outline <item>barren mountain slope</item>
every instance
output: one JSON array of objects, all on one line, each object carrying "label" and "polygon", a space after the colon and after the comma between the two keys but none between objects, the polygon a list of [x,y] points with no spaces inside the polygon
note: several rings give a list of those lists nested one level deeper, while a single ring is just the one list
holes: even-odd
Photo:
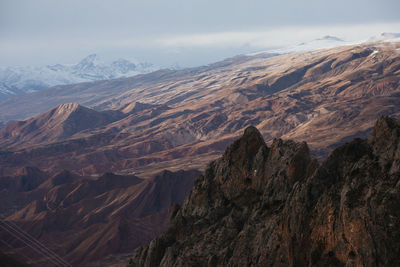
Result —
[{"label": "barren mountain slope", "polygon": [[15,145],[22,144],[25,146],[52,142],[50,141],[60,140],[71,137],[76,133],[104,126],[123,117],[123,113],[116,111],[95,111],[82,106],[76,103],[65,103],[67,104],[62,104],[51,110],[45,113],[25,121],[21,121],[16,123],[8,124],[5,128],[0,131],[0,145],[9,147]]},{"label": "barren mountain slope", "polygon": [[[6,243],[0,243],[0,250],[14,255],[19,259],[29,258],[29,264],[44,266],[54,266],[53,262],[15,236],[16,225],[44,244],[74,266],[86,266],[90,262],[102,260],[111,254],[118,255],[129,252],[140,245],[148,243],[151,239],[165,231],[172,205],[176,203],[181,203],[192,187],[194,180],[200,175],[197,170],[172,172],[166,170],[152,178],[144,180],[132,175],[124,176],[107,173],[99,177],[82,177],[67,171],[61,172],[49,178],[42,180],[35,185],[28,188],[11,186],[7,189],[1,188],[1,195],[2,203],[14,202],[14,210],[2,210],[2,217],[8,216],[5,220],[0,222],[0,237]],[[29,178],[33,178],[47,175],[36,170],[29,169]],[[21,179],[19,175],[6,178],[17,183]]]},{"label": "barren mountain slope", "polygon": [[[268,145],[275,149],[271,163],[287,152],[287,175],[293,180],[282,182],[270,198],[282,200],[281,190],[289,190],[301,177],[297,173],[307,176],[297,159],[290,161],[297,150],[307,162],[312,160],[303,143],[272,141],[276,137],[289,137],[299,142],[308,141],[312,155],[322,158],[333,148],[355,137],[365,137],[370,133],[374,122],[379,115],[400,116],[400,43],[378,42],[274,57],[267,55],[234,58],[210,66],[179,71],[163,71],[131,78],[54,88],[41,95],[32,95],[32,103],[21,98],[28,111],[37,108],[34,97],[40,97],[39,105],[52,105],[59,101],[87,103],[90,109],[75,103],[59,105],[49,111],[22,122],[12,122],[0,130],[0,179],[3,183],[1,198],[11,208],[1,209],[2,215],[26,229],[44,242],[66,241],[54,248],[59,253],[66,256],[67,260],[77,264],[85,264],[103,255],[126,252],[138,245],[145,243],[165,229],[165,219],[173,202],[179,202],[192,185],[179,175],[166,172],[154,179],[155,174],[164,169],[178,170],[205,167],[207,162],[218,157],[232,141],[238,137],[247,126],[256,125]],[[28,253],[27,247],[5,236],[16,249],[14,253]],[[326,257],[324,248],[312,244],[316,257]],[[1,109],[9,108],[10,114],[16,110],[13,106],[19,101],[10,99]],[[90,175],[115,171],[121,176],[109,174],[96,179]],[[229,186],[236,195],[242,191],[233,181]],[[128,179],[133,173],[147,180]],[[338,253],[337,260],[346,261],[345,257]],[[307,258],[304,251],[292,251]],[[17,169],[34,165],[16,174]],[[280,203],[272,201],[270,207]],[[340,253],[351,253],[341,249]],[[257,134],[259,142],[264,143]]]},{"label": "barren mountain slope", "polygon": [[[121,95],[129,91],[137,92],[134,96],[138,95],[151,97],[151,93],[146,92],[152,88],[157,88],[181,83],[181,85],[190,82],[194,76],[200,76],[209,74],[215,71],[222,72],[230,71],[230,66],[238,64],[254,59],[254,57],[248,56],[238,56],[226,60],[205,66],[180,70],[172,70],[166,69],[153,72],[148,74],[138,75],[128,78],[123,78],[58,86],[46,89],[39,92],[11,97],[4,101],[0,102],[0,120],[5,121],[26,119],[44,112],[58,105],[70,102],[74,102],[97,109],[107,109],[121,106]],[[124,103],[129,103],[139,100],[135,98],[126,99],[122,97]],[[265,54],[260,58],[268,58],[277,54]]]},{"label": "barren mountain slope", "polygon": [[[107,171],[137,171],[143,173],[156,169],[161,165],[166,168],[176,165],[176,159],[182,159],[180,167],[194,163],[203,167],[208,160],[213,159],[248,125],[258,126],[267,143],[275,137],[281,137],[308,142],[313,154],[322,157],[332,148],[354,136],[366,137],[378,115],[399,116],[400,108],[400,43],[379,42],[273,57],[257,56],[236,58],[206,67],[175,72],[165,71],[124,80],[103,82],[111,86],[118,82],[130,85],[134,88],[118,95],[118,87],[103,92],[115,94],[111,99],[101,98],[102,90],[94,85],[87,90],[94,93],[97,89],[99,97],[91,103],[97,108],[115,107],[114,112],[123,115],[107,124],[95,124],[91,129],[77,130],[72,137],[65,137],[49,142],[44,138],[41,144],[40,136],[54,136],[54,133],[39,132],[36,128],[26,133],[23,125],[37,124],[42,115],[28,122],[11,124],[1,131],[3,148],[0,154],[1,171],[5,174],[12,172],[15,167],[36,166],[49,171],[57,171],[64,168],[86,173],[99,173]],[[61,92],[71,96],[80,92],[85,85],[79,84],[72,87],[52,91],[56,97]],[[17,136],[7,137],[11,133],[7,128],[17,132]],[[29,140],[36,141],[33,146]]]}]

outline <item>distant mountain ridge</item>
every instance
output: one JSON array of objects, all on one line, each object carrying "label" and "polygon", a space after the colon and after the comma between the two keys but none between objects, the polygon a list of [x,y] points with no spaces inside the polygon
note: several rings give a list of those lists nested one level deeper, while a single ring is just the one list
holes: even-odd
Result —
[{"label": "distant mountain ridge", "polygon": [[[211,248],[217,255],[210,257],[193,256],[183,262],[189,264],[205,260],[198,266],[213,266],[236,255],[229,266],[247,266],[238,257],[263,267],[269,258],[279,265],[280,255],[284,256],[281,266],[294,265],[289,262],[293,259],[304,267],[303,261],[321,263],[312,266],[329,266],[329,262],[347,262],[348,257],[363,260],[366,266],[373,266],[364,256],[372,251],[358,246],[358,237],[369,236],[364,232],[352,232],[351,223],[362,230],[357,220],[366,210],[351,209],[356,212],[348,221],[344,239],[340,228],[336,228],[340,242],[324,242],[334,237],[328,233],[320,237],[321,245],[309,241],[309,229],[315,229],[312,238],[319,235],[319,226],[327,224],[321,219],[329,219],[330,210],[309,209],[302,213],[304,206],[314,202],[302,202],[308,191],[317,200],[319,190],[331,190],[319,182],[320,175],[311,176],[318,163],[310,157],[325,158],[330,150],[356,137],[367,138],[377,117],[384,114],[400,119],[400,41],[381,41],[299,53],[243,55],[205,66],[178,70],[165,69],[133,77],[51,87],[38,92],[11,97],[0,103],[0,120],[9,123],[0,130],[0,202],[0,214],[41,240],[56,240],[55,251],[76,266],[110,266],[137,246],[146,243],[167,228],[167,217],[180,218],[178,205],[168,209],[174,202],[181,203],[195,177],[182,180],[178,170],[198,169],[203,171],[207,163],[215,159],[245,131],[246,138],[232,147],[220,165],[216,164],[195,186],[207,189],[188,197],[201,206],[217,207],[199,221],[194,215],[179,221],[180,230],[191,229],[188,233],[180,231],[165,243],[154,241],[147,251],[153,261],[168,244],[196,234],[206,242],[210,238],[229,244]],[[381,137],[371,139],[374,143],[392,140],[389,144],[370,145],[361,139],[339,149],[320,169],[322,175],[340,171],[350,179],[339,177],[336,189],[343,193],[321,202],[332,206],[337,211],[348,201],[370,195],[365,189],[380,190],[376,183],[390,181],[385,190],[399,184],[378,174],[379,179],[368,179],[366,186],[359,182],[363,172],[357,167],[370,166],[373,172],[378,165],[399,174],[399,127],[391,127],[392,120],[383,119],[375,132]],[[173,250],[165,249],[165,262],[173,263],[175,255],[195,252],[190,245],[180,250],[179,244]],[[271,234],[280,221],[288,242],[282,242]],[[24,255],[27,251],[6,233],[2,238]],[[395,158],[380,152],[367,152],[380,147],[397,153]],[[208,228],[221,215],[227,227]],[[272,238],[270,242],[256,242],[253,232]],[[145,259],[147,253],[144,249],[131,260],[133,264]],[[291,196],[290,190],[309,177],[312,181],[301,184],[301,191]],[[254,228],[247,214],[269,228]],[[279,252],[276,257],[265,257],[270,248]],[[247,248],[257,254],[246,259],[244,252]],[[355,163],[354,168],[340,168],[341,163]],[[378,210],[380,203],[372,204],[367,210]],[[386,220],[384,208],[376,215]],[[235,240],[245,245],[234,250]],[[237,235],[246,223],[249,230]],[[354,242],[359,249],[352,249],[348,240]],[[98,265],[87,265],[92,260],[100,261]],[[201,253],[211,251],[206,247],[201,247]],[[296,225],[284,223],[287,217]],[[297,236],[298,228],[306,235]],[[106,261],[99,256],[111,255]],[[286,200],[288,210],[282,213]],[[141,177],[142,182],[128,177]],[[358,162],[359,156],[369,158]],[[0,243],[0,250],[7,251]],[[9,121],[21,118],[25,121]],[[90,63],[97,64],[95,57]],[[244,201],[251,206],[242,206]],[[386,244],[376,243],[382,248]]]},{"label": "distant mountain ridge", "polygon": [[368,41],[373,41],[371,42],[383,40],[388,40],[400,38],[400,33],[398,32],[384,32],[380,34],[381,35],[371,37]]},{"label": "distant mountain ridge", "polygon": [[[100,57],[96,54],[91,54],[84,58],[78,63],[73,65],[63,64],[59,64],[36,67],[29,66],[13,67],[0,67],[0,101],[4,100],[11,96],[35,92],[54,86],[61,85],[77,84],[78,83],[129,77],[139,74],[149,73],[161,69],[148,62],[134,62],[124,59],[118,59],[108,64],[101,61]],[[254,54],[265,53],[272,53],[285,54],[324,48],[329,48],[344,45],[349,43],[335,36],[326,35],[326,36],[293,46],[283,47],[279,49],[254,53]],[[170,66],[170,70],[180,69],[179,66]]]},{"label": "distant mountain ridge", "polygon": [[279,47],[279,48],[262,51],[260,51],[253,53],[248,54],[250,55],[255,55],[265,53],[270,53],[287,54],[301,52],[316,50],[320,49],[324,49],[353,44],[336,36],[326,35],[325,36],[311,40],[306,42],[302,42],[294,45]]},{"label": "distant mountain ridge", "polygon": [[139,74],[148,73],[159,69],[152,64],[145,62],[134,62],[124,59],[117,59],[109,64],[102,62],[97,54],[91,54],[83,59],[78,63],[73,65],[59,64],[36,67],[27,66],[19,67],[0,67],[0,100],[5,99],[10,96],[38,91],[52,86],[94,81],[99,80],[103,80],[133,76]]},{"label": "distant mountain ridge", "polygon": [[[163,70],[128,78],[53,87],[34,93],[8,99],[0,104],[0,120],[7,121],[6,115],[14,111],[35,113],[36,108],[48,110],[24,121],[10,122],[0,130],[0,173],[7,175],[24,166],[34,166],[54,173],[64,169],[94,174],[111,171],[134,171],[139,174],[181,165],[190,164],[200,164],[196,168],[200,169],[224,149],[247,125],[255,125],[261,131],[267,143],[278,137],[308,142],[314,157],[323,158],[333,148],[355,137],[367,137],[377,116],[384,115],[400,118],[400,56],[398,52],[400,42],[376,42],[301,53],[276,56],[262,54],[251,57],[237,57],[208,66],[177,71]],[[71,102],[76,104],[60,104]]]},{"label": "distant mountain ridge", "polygon": [[116,111],[96,111],[82,106],[76,103],[65,103],[58,106],[41,115],[30,119],[26,121],[22,121],[7,125],[5,128],[0,131],[0,137],[5,139],[12,140],[9,145],[15,142],[22,142],[39,143],[45,141],[55,140],[69,137],[76,133],[87,129],[91,129],[106,125],[123,117],[123,113]]}]

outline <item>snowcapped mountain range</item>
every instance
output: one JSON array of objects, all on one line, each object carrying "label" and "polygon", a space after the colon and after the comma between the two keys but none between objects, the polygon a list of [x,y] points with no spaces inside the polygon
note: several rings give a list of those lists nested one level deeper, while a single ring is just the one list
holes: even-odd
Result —
[{"label": "snowcapped mountain range", "polygon": [[125,59],[119,59],[108,64],[100,60],[98,55],[92,54],[82,59],[78,64],[72,65],[66,65],[60,64],[35,67],[28,66],[20,67],[0,67],[0,100],[3,100],[10,96],[25,93],[35,92],[52,86],[109,79],[133,76],[139,74],[148,73],[159,69],[150,63],[142,62],[135,63]]},{"label": "snowcapped mountain range", "polygon": [[280,47],[280,48],[262,51],[248,54],[249,55],[255,55],[263,53],[271,53],[284,54],[302,52],[315,50],[320,49],[324,49],[347,45],[352,45],[364,42],[389,41],[399,40],[400,36],[400,33],[390,33],[384,32],[379,35],[370,37],[369,39],[365,40],[354,41],[350,42],[342,39],[335,36],[328,35],[306,42],[301,43],[291,46]]},{"label": "snowcapped mountain range", "polygon": [[[119,59],[108,64],[102,61],[97,54],[91,54],[83,59],[78,63],[74,65],[59,64],[36,67],[29,66],[17,67],[0,67],[0,101],[9,97],[9,96],[38,91],[52,86],[94,81],[134,76],[134,75],[152,72],[160,68],[149,63],[143,62],[132,62],[125,59]],[[281,48],[276,50],[262,52],[274,52],[280,54],[297,52],[322,48],[326,48],[348,44],[339,38],[332,36],[326,36],[306,43],[302,43],[295,46]]]},{"label": "snowcapped mountain range", "polygon": [[250,55],[255,55],[263,53],[271,53],[284,54],[300,52],[309,51],[313,50],[329,48],[351,44],[350,42],[347,42],[340,38],[333,36],[327,35],[320,38],[290,46],[286,46],[275,49],[268,50],[247,54]]},{"label": "snowcapped mountain range", "polygon": [[[27,66],[21,67],[0,67],[0,101],[1,101],[13,95],[28,93],[37,91],[57,85],[73,84],[76,83],[127,77],[152,72],[161,68],[145,62],[134,62],[124,59],[118,59],[108,64],[100,60],[98,55],[92,54],[83,59],[78,63],[74,65],[57,64],[38,67]],[[286,54],[313,50],[353,44],[362,42],[349,42],[334,36],[326,35],[326,36],[306,42],[291,46],[282,47],[275,49],[255,52],[246,54],[250,56],[265,53]],[[373,42],[383,40],[400,40],[400,33],[384,33],[370,38],[366,41]],[[179,66],[171,66],[170,69],[179,69]]]},{"label": "snowcapped mountain range", "polygon": [[315,49],[328,48],[347,44],[349,43],[340,38],[334,36],[326,35],[326,36],[307,42],[305,42],[301,43],[294,47],[292,47],[294,52],[301,51],[306,51]]},{"label": "snowcapped mountain range", "polygon": [[378,36],[374,36],[369,39],[368,41],[374,42],[372,41],[388,40],[392,40],[400,38],[400,33],[393,33],[386,32],[382,33]]}]

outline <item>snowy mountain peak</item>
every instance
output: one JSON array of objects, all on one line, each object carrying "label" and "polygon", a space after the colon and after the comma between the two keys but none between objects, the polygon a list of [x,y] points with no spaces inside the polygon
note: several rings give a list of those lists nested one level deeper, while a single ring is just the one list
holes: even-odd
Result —
[{"label": "snowy mountain peak", "polygon": [[371,37],[368,41],[372,41],[389,40],[396,39],[400,38],[400,33],[394,33],[384,32],[380,34],[381,35]]},{"label": "snowy mountain peak", "polygon": [[345,41],[339,38],[334,36],[327,35],[320,38],[315,39],[308,42],[301,43],[297,46],[308,46],[311,48],[320,48],[318,47],[324,48],[327,46],[336,45],[340,45],[340,43],[344,43]]},{"label": "snowy mountain peak", "polygon": [[86,61],[95,62],[93,61],[98,60],[99,57],[98,56],[96,53],[92,53],[94,54],[91,54],[84,58],[82,61]]},{"label": "snowy mountain peak", "polygon": [[91,54],[87,56],[81,60],[78,64],[78,65],[81,64],[94,64],[99,61],[99,56],[96,54]]},{"label": "snowy mountain peak", "polygon": [[316,40],[321,41],[325,40],[327,41],[331,41],[344,42],[344,40],[335,36],[325,35],[327,36],[325,36],[321,38],[316,39]]},{"label": "snowy mountain peak", "polygon": [[325,35],[325,36],[305,42],[300,43],[296,45],[289,46],[285,46],[275,49],[274,49],[247,54],[249,55],[253,55],[265,53],[276,53],[281,54],[294,53],[322,49],[331,48],[337,46],[341,46],[350,44],[350,42],[344,40],[338,37],[329,35]]},{"label": "snowy mountain peak", "polygon": [[135,64],[130,61],[122,58],[121,58],[118,59],[112,62],[112,64]]},{"label": "snowy mountain peak", "polygon": [[125,59],[121,59],[121,58],[111,63],[111,66],[118,70],[122,73],[129,73],[127,72],[132,71],[136,70],[137,66],[133,63]]},{"label": "snowy mountain peak", "polygon": [[400,33],[389,33],[385,32],[380,35],[384,38],[392,39],[396,38],[400,38]]},{"label": "snowy mountain peak", "polygon": [[61,64],[49,65],[41,67],[12,67],[0,68],[0,101],[12,95],[30,92],[38,91],[51,86],[93,81],[133,76],[138,74],[147,73],[157,70],[158,68],[147,62],[134,62],[124,59],[119,59],[114,61],[110,64],[103,62],[97,54],[90,54],[74,65],[65,65]]},{"label": "snowy mountain peak", "polygon": [[92,54],[82,59],[76,66],[75,64],[75,69],[83,70],[95,68],[93,67],[98,66],[104,65],[104,63],[100,61],[98,55],[96,54]]}]

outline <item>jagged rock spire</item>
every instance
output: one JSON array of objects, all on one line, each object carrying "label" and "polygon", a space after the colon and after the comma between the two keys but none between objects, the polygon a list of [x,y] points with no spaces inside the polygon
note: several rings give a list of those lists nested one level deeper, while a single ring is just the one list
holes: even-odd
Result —
[{"label": "jagged rock spire", "polygon": [[400,181],[398,153],[400,125],[399,121],[384,117],[378,120],[370,140],[357,139],[334,150],[321,165],[311,158],[306,144],[276,139],[268,149],[256,128],[248,127],[243,136],[231,145],[220,159],[211,163],[203,175],[197,180],[193,189],[181,208],[176,206],[169,230],[159,238],[152,241],[150,245],[136,250],[129,266],[318,266],[398,266],[400,250],[400,189],[398,185]]}]

